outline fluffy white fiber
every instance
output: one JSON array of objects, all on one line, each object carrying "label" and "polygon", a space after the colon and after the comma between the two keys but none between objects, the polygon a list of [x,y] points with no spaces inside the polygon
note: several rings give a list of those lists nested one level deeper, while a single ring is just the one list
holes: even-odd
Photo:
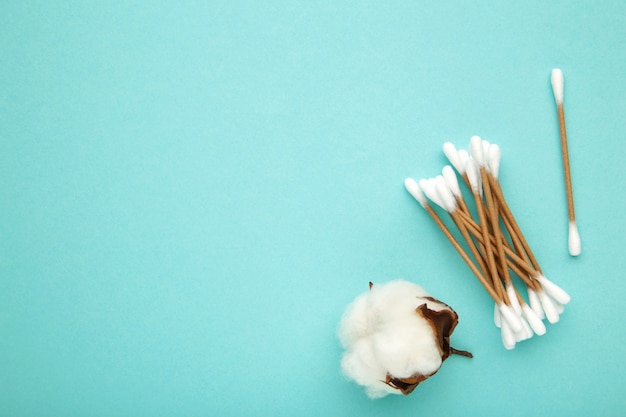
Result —
[{"label": "fluffy white fiber", "polygon": [[374,399],[389,394],[408,394],[415,386],[403,392],[393,381],[401,379],[420,382],[437,371],[441,366],[442,362],[449,354],[449,345],[441,347],[441,339],[436,333],[431,320],[418,312],[418,308],[430,310],[430,313],[445,310],[449,314],[443,314],[453,322],[450,332],[454,329],[457,321],[457,315],[449,306],[431,297],[419,286],[406,281],[398,280],[383,284],[373,284],[369,291],[359,296],[347,307],[339,325],[338,336],[345,350],[342,360],[342,370],[346,376],[366,388],[367,394]]}]

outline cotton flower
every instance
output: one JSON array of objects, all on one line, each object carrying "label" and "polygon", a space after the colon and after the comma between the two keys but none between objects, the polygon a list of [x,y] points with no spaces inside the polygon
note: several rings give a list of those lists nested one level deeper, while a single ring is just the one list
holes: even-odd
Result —
[{"label": "cotton flower", "polygon": [[397,280],[384,284],[370,284],[370,290],[356,298],[346,309],[339,325],[338,336],[345,350],[341,363],[342,370],[348,378],[365,387],[369,397],[378,398],[390,394],[410,394],[418,384],[437,372],[446,358],[452,353],[470,357],[470,353],[452,348],[449,343],[449,338],[458,322],[458,315],[450,306],[432,297],[418,285],[402,280]]}]

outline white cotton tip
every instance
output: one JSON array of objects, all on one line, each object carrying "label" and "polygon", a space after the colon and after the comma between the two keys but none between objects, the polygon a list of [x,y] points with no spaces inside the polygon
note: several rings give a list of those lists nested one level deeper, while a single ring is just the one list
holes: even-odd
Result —
[{"label": "white cotton tip", "polygon": [[448,187],[455,197],[460,198],[462,197],[461,189],[460,188],[456,174],[453,169],[450,165],[446,165],[442,170],[442,175]]},{"label": "white cotton tip", "polygon": [[486,166],[487,164],[487,158],[489,149],[491,145],[489,141],[485,140],[482,140],[482,149],[483,161]]},{"label": "white cotton tip", "polygon": [[438,190],[437,181],[435,177],[427,179],[429,186],[429,191],[434,199],[433,201],[436,201],[438,205],[444,209],[444,210],[448,210],[448,208],[446,204],[442,199],[439,194]]},{"label": "white cotton tip", "polygon": [[461,166],[456,147],[450,142],[445,142],[443,145],[443,151],[445,155],[455,169],[460,172],[463,167]]},{"label": "white cotton tip", "polygon": [[494,323],[497,328],[501,328],[502,319],[498,304],[496,303],[494,303]]},{"label": "white cotton tip", "polygon": [[439,196],[444,204],[447,211],[451,212],[455,211],[458,207],[456,199],[443,177],[440,175],[435,178],[436,182],[436,189]]},{"label": "white cotton tip", "polygon": [[482,147],[482,156],[483,162],[482,166],[484,167],[486,171],[490,171],[488,156],[489,149],[491,145],[487,140],[483,140],[481,141]]},{"label": "white cotton tip", "polygon": [[489,166],[489,170],[493,177],[497,179],[499,174],[499,170],[501,157],[501,152],[500,147],[496,144],[492,144],[489,148],[487,156],[487,165]]},{"label": "white cotton tip", "polygon": [[515,340],[518,342],[524,341],[529,339],[533,337],[534,333],[533,331],[524,317],[521,317],[522,328],[523,329],[518,332],[514,333]]},{"label": "white cotton tip", "polygon": [[557,105],[562,104],[563,102],[564,79],[563,74],[561,70],[556,68],[551,71],[551,82],[554,95]]},{"label": "white cotton tip", "polygon": [[407,191],[419,202],[421,206],[425,208],[428,204],[426,197],[424,195],[420,189],[418,183],[414,179],[410,178],[405,178],[404,185]]},{"label": "white cotton tip", "polygon": [[555,308],[558,314],[561,315],[564,311],[564,306],[557,301],[553,299],[552,300],[552,301],[555,306]]},{"label": "white cotton tip", "polygon": [[540,320],[541,319],[545,318],[545,314],[542,307],[541,303],[537,294],[535,291],[528,287],[527,288],[528,295],[530,307],[537,316]]},{"label": "white cotton tip", "polygon": [[421,179],[418,183],[419,187],[425,196],[437,205],[445,210],[444,204],[441,200],[436,190],[436,186],[435,182],[430,179]]},{"label": "white cotton tip", "polygon": [[559,315],[556,307],[552,299],[547,295],[545,291],[541,291],[537,293],[537,294],[541,302],[542,307],[546,317],[551,324],[557,323],[559,320]]},{"label": "white cotton tip", "polygon": [[512,331],[517,332],[521,331],[522,325],[520,317],[513,311],[511,307],[507,306],[502,302],[499,306],[503,319],[509,324]]},{"label": "white cotton tip", "polygon": [[581,254],[581,241],[576,222],[570,222],[569,225],[568,248],[569,252],[571,256],[577,256]]},{"label": "white cotton tip", "polygon": [[514,311],[518,316],[522,314],[522,310],[514,288],[512,283],[510,282],[506,284],[506,289],[507,295],[511,303],[511,306]]},{"label": "white cotton tip", "polygon": [[506,350],[510,350],[514,349],[516,344],[515,337],[514,333],[507,321],[503,319],[501,329],[501,336],[503,344]]},{"label": "white cotton tip", "polygon": [[472,189],[473,194],[482,196],[482,182],[479,169],[477,165],[474,160],[468,159],[466,163],[466,171],[470,185]]},{"label": "white cotton tip", "polygon": [[543,275],[538,275],[537,278],[541,284],[546,293],[559,303],[565,305],[563,304],[567,304],[572,300],[568,293],[556,284],[548,279]]},{"label": "white cotton tip", "polygon": [[483,150],[482,139],[478,136],[473,136],[470,140],[469,151],[471,156],[476,162],[480,166],[484,166]]},{"label": "white cotton tip", "polygon": [[466,168],[467,162],[470,158],[469,154],[466,150],[462,149],[457,152],[457,156],[459,161],[459,167],[460,169],[456,168],[459,173],[459,174],[464,175],[466,172]]},{"label": "white cotton tip", "polygon": [[522,307],[523,315],[532,329],[533,332],[539,336],[541,336],[546,333],[546,328],[541,319],[537,316],[535,312],[532,308],[525,304]]}]

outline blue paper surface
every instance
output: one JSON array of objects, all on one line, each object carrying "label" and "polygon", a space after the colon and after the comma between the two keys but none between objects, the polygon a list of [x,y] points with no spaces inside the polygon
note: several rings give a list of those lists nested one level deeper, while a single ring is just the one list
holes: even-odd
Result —
[{"label": "blue paper surface", "polygon": [[[623,415],[626,404],[622,385],[626,347],[624,336],[624,181],[622,161],[626,150],[626,2],[428,2],[137,2],[4,2],[0,9],[0,416],[154,416],[165,415],[348,416],[401,415],[458,416],[475,413],[485,416]],[[437,227],[403,188],[404,177],[432,177],[447,163],[440,149],[445,140],[465,149],[474,134],[502,147],[501,181],[508,200],[546,275],[573,296],[558,324],[548,326],[548,333],[505,351],[492,321],[493,303]],[[473,360],[453,356],[409,397],[394,396],[374,401],[341,375],[336,326],[346,305],[373,283],[397,278],[417,282],[460,314],[452,345],[474,352]],[[575,204],[583,250],[577,259],[567,254],[567,213],[556,111],[548,77],[555,66],[565,73],[565,103]]]}]

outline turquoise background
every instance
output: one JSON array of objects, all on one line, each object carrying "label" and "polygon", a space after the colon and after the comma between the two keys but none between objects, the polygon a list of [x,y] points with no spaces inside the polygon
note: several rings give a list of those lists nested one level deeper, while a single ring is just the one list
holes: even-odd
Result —
[{"label": "turquoise background", "polygon": [[[486,416],[625,415],[624,258],[624,157],[626,149],[626,5],[625,1],[423,2],[283,1],[268,2],[134,1],[115,2],[7,1],[0,6],[0,416],[321,416],[460,416],[474,413]],[[473,134],[500,145],[503,153],[501,180],[510,204],[547,276],[567,290],[573,297],[557,325],[548,325],[548,332],[506,352],[492,323],[492,302],[428,216],[403,188],[404,177],[434,177],[445,163],[440,147],[447,139],[464,148]],[[339,373],[341,350],[334,331],[345,306],[372,282],[396,278],[414,281],[455,308],[462,319],[452,339],[455,347],[473,351],[475,359],[451,357],[436,376],[423,383],[411,396],[372,400]],[[549,78],[552,67],[564,69],[565,104],[577,216],[584,250],[579,259],[567,255],[567,215],[556,114]]]}]

